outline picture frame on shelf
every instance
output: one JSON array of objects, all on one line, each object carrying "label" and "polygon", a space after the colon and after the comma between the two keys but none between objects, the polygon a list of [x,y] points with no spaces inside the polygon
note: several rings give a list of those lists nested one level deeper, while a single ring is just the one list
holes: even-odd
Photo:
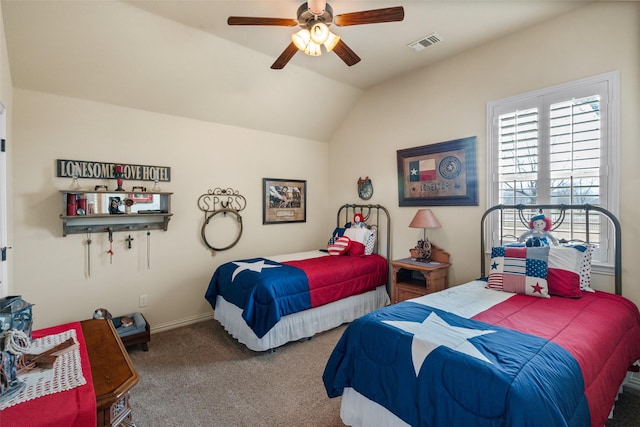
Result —
[{"label": "picture frame on shelf", "polygon": [[153,194],[147,193],[131,193],[128,197],[136,203],[151,203],[153,200]]},{"label": "picture frame on shelf", "polygon": [[305,180],[280,179],[272,178],[263,178],[263,224],[276,224],[285,223],[306,222],[306,198],[307,184]]},{"label": "picture frame on shelf", "polygon": [[476,151],[476,136],[412,148],[397,150],[399,206],[478,206]]}]

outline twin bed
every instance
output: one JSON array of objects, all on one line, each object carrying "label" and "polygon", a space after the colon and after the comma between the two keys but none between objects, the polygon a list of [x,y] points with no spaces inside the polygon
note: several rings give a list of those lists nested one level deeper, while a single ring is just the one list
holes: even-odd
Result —
[{"label": "twin bed", "polygon": [[[482,279],[387,307],[388,259],[378,254],[333,255],[312,253],[240,261],[217,268],[205,295],[215,310],[215,316],[229,333],[252,350],[265,351],[351,321],[326,364],[323,381],[329,397],[342,396],[341,417],[348,426],[439,426],[466,425],[489,426],[604,426],[631,365],[640,358],[640,315],[636,306],[621,296],[620,227],[616,218],[604,210],[588,205],[571,206],[563,205],[493,207],[482,217]],[[547,248],[500,245],[491,248],[489,271],[485,272],[485,222],[494,211],[501,215],[497,223],[504,224],[503,209],[531,210],[540,208],[580,212],[588,224],[598,224],[595,231],[604,230],[599,220],[594,223],[589,215],[604,215],[615,235],[615,294],[594,291],[589,287],[592,247],[587,226],[586,241]],[[364,210],[367,224],[383,212],[386,235],[386,256],[389,252],[390,223],[386,209],[376,205],[343,205],[338,214],[338,225],[351,220],[352,214]],[[277,279],[260,292],[253,285],[264,280],[265,272],[287,269],[289,277],[298,275],[296,268],[309,278],[307,285],[294,284]],[[252,274],[254,283],[226,280]],[[243,287],[250,289],[250,298],[233,293]],[[336,273],[342,267],[360,274],[346,276]],[[377,220],[372,228],[381,231]],[[345,288],[356,292],[348,296]]]},{"label": "twin bed", "polygon": [[[359,318],[348,326],[327,362],[323,379],[329,397],[342,396],[341,418],[349,426],[604,426],[631,365],[640,358],[640,316],[635,305],[621,296],[592,290],[589,286],[587,258],[593,246],[588,242],[568,244],[550,248],[502,245],[492,248],[488,273],[482,272],[482,279],[387,307]],[[543,209],[577,210],[589,220],[590,215],[602,214],[610,220],[616,237],[616,292],[620,294],[620,233],[617,219],[604,210],[587,205],[573,206],[546,205]],[[510,209],[531,209],[526,206],[501,206],[488,212]]]},{"label": "twin bed", "polygon": [[[388,304],[389,299],[387,290],[390,240],[390,219],[387,209],[380,205],[345,204],[339,208],[337,215],[337,226],[332,235],[328,233],[327,238],[338,240],[326,250],[250,259],[226,263],[217,268],[211,280],[205,296],[214,309],[214,316],[231,335],[250,349],[256,351],[272,350],[288,342],[306,338],[341,325]],[[354,218],[357,214],[361,224],[355,223]],[[352,223],[349,231],[343,226]],[[329,252],[341,254],[331,256]]]}]

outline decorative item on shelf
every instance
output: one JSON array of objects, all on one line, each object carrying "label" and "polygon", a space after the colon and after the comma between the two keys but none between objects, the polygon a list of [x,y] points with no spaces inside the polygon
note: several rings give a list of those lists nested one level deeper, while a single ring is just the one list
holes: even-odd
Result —
[{"label": "decorative item on shelf", "polygon": [[131,212],[131,208],[134,204],[134,200],[133,200],[130,198],[125,198],[123,201],[123,203],[125,207],[125,212],[126,214],[130,214]]},{"label": "decorative item on shelf", "polygon": [[69,191],[70,190],[76,191],[80,189],[80,185],[79,184],[77,175],[74,174],[72,178],[72,181],[69,187]]},{"label": "decorative item on shelf", "polygon": [[155,179],[154,184],[151,191],[155,192],[159,192],[161,191],[161,187],[160,187],[158,179]]},{"label": "decorative item on shelf", "polygon": [[410,250],[411,254],[411,257],[421,262],[429,262],[431,257],[431,245],[427,238],[426,233],[427,228],[431,229],[440,228],[441,226],[438,220],[430,209],[419,209],[409,225],[410,228],[423,228],[423,239],[418,241],[416,247]]},{"label": "decorative item on shelf", "polygon": [[73,193],[67,193],[67,216],[76,216],[77,214],[77,194]]},{"label": "decorative item on shelf", "polygon": [[77,211],[76,211],[78,216],[86,215],[87,213],[87,200],[85,195],[81,195],[77,200]]},{"label": "decorative item on shelf", "polygon": [[112,214],[123,214],[122,210],[121,212],[119,208],[119,207],[122,203],[121,198],[119,197],[109,197],[109,213]]},{"label": "decorative item on shelf", "polygon": [[115,176],[117,180],[117,187],[114,191],[125,191],[123,187],[123,179],[122,181],[123,173],[123,166],[121,165],[116,165],[115,168]]},{"label": "decorative item on shelf", "polygon": [[94,191],[108,191],[108,187],[105,185],[97,185],[94,187]]},{"label": "decorative item on shelf", "polygon": [[142,186],[134,186],[132,187],[132,191],[133,193],[140,192],[145,192],[147,191],[146,187]]}]

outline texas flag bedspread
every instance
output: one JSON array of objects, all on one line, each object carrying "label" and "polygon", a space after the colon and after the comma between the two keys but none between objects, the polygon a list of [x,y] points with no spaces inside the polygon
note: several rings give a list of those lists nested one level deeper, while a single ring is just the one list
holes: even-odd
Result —
[{"label": "texas flag bedspread", "polygon": [[216,298],[219,294],[226,300],[242,309],[242,317],[259,338],[263,337],[283,316],[330,303],[349,296],[364,293],[387,283],[387,265],[386,258],[373,254],[368,256],[326,256],[280,263],[264,258],[256,258],[225,263],[216,269],[211,280],[205,296],[214,309]]},{"label": "texas flag bedspread", "polygon": [[347,329],[328,360],[323,379],[329,398],[341,395],[345,387],[351,387],[367,398],[381,405],[412,426],[440,426],[463,425],[486,426],[604,426],[627,367],[640,356],[640,319],[637,308],[623,298],[598,292],[579,299],[550,298],[546,299],[516,294],[469,319],[428,305],[429,299],[420,302],[408,301],[378,310],[355,321]]}]

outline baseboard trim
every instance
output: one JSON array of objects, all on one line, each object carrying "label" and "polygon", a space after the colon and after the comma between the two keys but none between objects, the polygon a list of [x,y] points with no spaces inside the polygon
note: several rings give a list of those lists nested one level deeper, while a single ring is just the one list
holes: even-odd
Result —
[{"label": "baseboard trim", "polygon": [[152,334],[167,331],[181,327],[186,326],[215,318],[213,313],[205,313],[198,315],[189,317],[157,325],[151,325],[150,333]]}]

